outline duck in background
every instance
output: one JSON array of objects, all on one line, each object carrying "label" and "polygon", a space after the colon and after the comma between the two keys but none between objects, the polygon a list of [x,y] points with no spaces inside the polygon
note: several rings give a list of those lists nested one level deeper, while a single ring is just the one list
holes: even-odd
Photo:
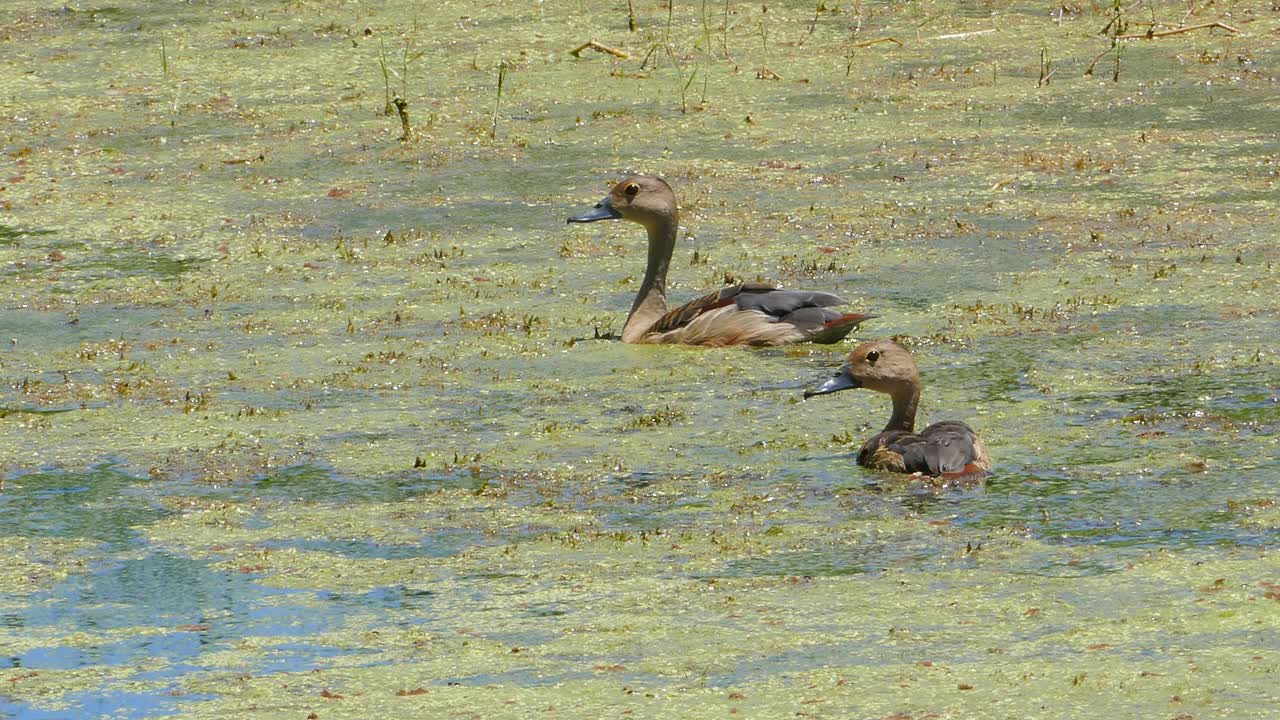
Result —
[{"label": "duck in background", "polygon": [[842,312],[833,308],[845,302],[834,293],[782,289],[767,283],[744,283],[723,288],[669,310],[666,301],[666,278],[677,237],[678,211],[675,194],[665,181],[655,176],[631,176],[616,183],[606,197],[589,210],[568,218],[569,224],[621,219],[641,224],[648,232],[648,262],[643,280],[621,334],[622,342],[720,346],[735,345],[769,346],[801,342],[834,343],[842,339],[865,320],[875,315]]}]

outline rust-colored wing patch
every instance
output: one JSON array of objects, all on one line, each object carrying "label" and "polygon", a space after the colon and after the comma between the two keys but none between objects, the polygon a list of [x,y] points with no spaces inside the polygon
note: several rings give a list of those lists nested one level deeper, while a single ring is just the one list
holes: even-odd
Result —
[{"label": "rust-colored wing patch", "polygon": [[989,474],[989,470],[976,462],[970,462],[959,471],[943,473],[937,476],[947,485],[967,485],[981,483]]},{"label": "rust-colored wing patch", "polygon": [[649,329],[648,333],[662,333],[678,329],[687,325],[701,314],[736,303],[739,295],[743,292],[760,292],[774,290],[773,286],[760,283],[749,283],[729,286],[695,299],[669,311],[657,320]]},{"label": "rust-colored wing patch", "polygon": [[828,328],[834,328],[846,326],[846,325],[855,326],[867,319],[877,317],[871,314],[852,313],[850,314],[843,314],[838,317],[825,322],[824,326]]}]

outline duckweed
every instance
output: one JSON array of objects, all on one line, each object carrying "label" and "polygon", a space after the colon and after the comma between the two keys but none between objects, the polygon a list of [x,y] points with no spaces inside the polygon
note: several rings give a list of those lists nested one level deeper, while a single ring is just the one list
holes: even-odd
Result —
[{"label": "duckweed", "polygon": [[[7,8],[0,273],[0,716],[53,717],[725,717],[1268,717],[1278,702],[1280,565],[1277,561],[1277,262],[1276,13],[1263,5],[1154,2],[1116,12],[1110,3],[722,3],[286,4],[61,6],[18,0]],[[802,390],[837,367],[848,345],[759,350],[628,346],[596,338],[621,328],[644,266],[643,238],[623,224],[564,227],[564,217],[601,197],[608,179],[629,171],[662,174],[678,189],[684,224],[670,275],[672,299],[692,298],[725,282],[767,279],[836,292],[876,317],[857,336],[901,338],[917,354],[928,388],[921,417],[965,419],[987,440],[998,471],[983,487],[946,490],[857,468],[850,453],[889,413],[873,394],[799,403]],[[1227,25],[1147,38],[1111,39],[1215,22]],[[569,51],[592,39],[629,56]],[[385,108],[396,90],[413,132]]]}]

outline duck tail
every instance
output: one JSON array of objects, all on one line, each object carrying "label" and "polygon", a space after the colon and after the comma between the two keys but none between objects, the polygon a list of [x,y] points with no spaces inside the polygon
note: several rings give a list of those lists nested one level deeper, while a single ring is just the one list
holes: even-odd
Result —
[{"label": "duck tail", "polygon": [[810,342],[825,344],[835,343],[843,339],[865,320],[879,317],[874,314],[852,313],[841,315],[823,323],[821,327],[815,329],[808,338]]},{"label": "duck tail", "polygon": [[975,462],[970,462],[958,471],[940,474],[937,477],[944,486],[973,486],[981,484],[990,474],[987,468]]}]

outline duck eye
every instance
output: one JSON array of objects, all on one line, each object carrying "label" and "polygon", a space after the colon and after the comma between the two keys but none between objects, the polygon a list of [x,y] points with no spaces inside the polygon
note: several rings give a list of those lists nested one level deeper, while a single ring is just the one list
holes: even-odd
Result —
[{"label": "duck eye", "polygon": [[639,190],[638,185],[634,184],[628,184],[624,189],[625,194],[629,196],[633,196],[637,194]]},{"label": "duck eye", "polygon": [[880,356],[880,352],[873,350],[868,352],[866,356],[866,360],[870,363],[874,364]]}]

